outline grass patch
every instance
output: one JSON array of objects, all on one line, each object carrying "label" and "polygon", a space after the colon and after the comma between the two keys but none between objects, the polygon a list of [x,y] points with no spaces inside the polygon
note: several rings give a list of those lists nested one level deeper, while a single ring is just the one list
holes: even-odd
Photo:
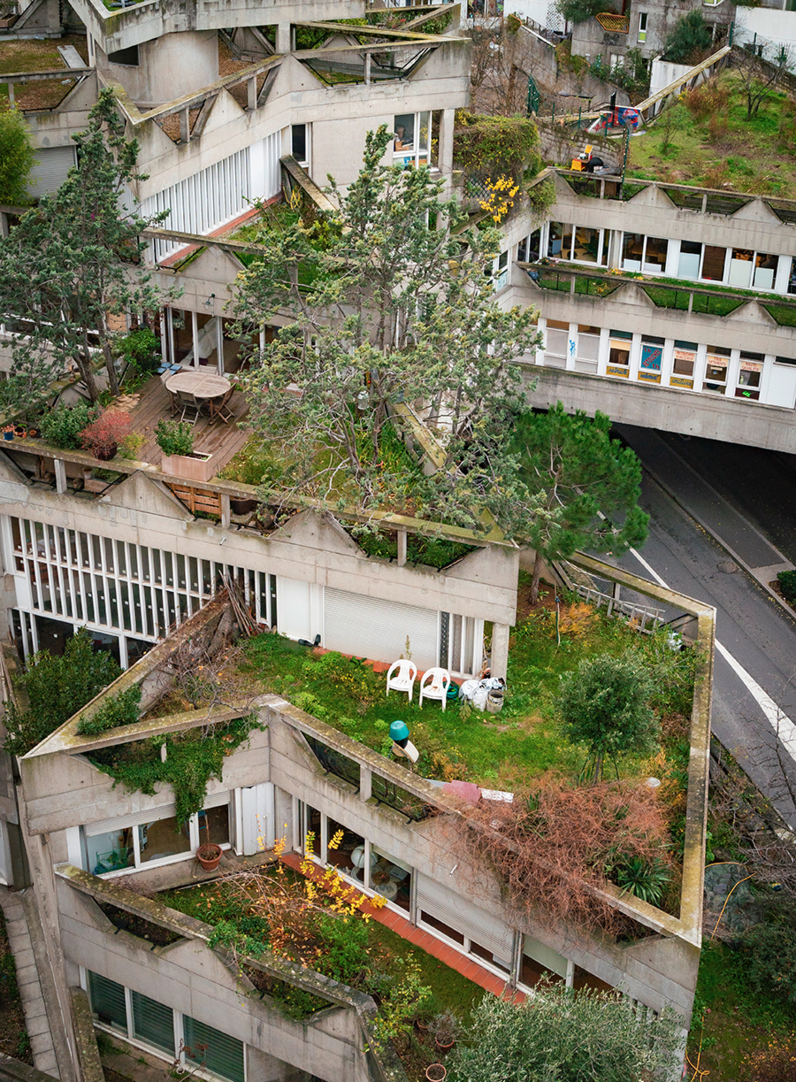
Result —
[{"label": "grass patch", "polygon": [[425,951],[413,945],[388,928],[376,921],[371,921],[368,926],[368,934],[371,948],[381,947],[396,957],[413,957],[420,967],[421,983],[432,988],[434,996],[433,1013],[449,1011],[457,1015],[467,1026],[470,1022],[472,1013],[486,993],[483,989]]},{"label": "grass patch", "polygon": [[[694,293],[691,311],[723,317],[729,315],[745,302],[741,300],[712,294]],[[642,286],[643,290],[657,307],[688,311],[691,291],[656,286]],[[796,317],[796,307],[794,307],[794,317]]]},{"label": "grass patch", "polygon": [[[796,156],[794,152],[794,104],[787,94],[778,91],[761,104],[758,115],[747,122],[743,87],[737,73],[728,70],[666,110],[647,132],[630,140],[630,155],[627,175],[662,182],[687,183],[718,189],[727,186],[735,191],[791,197],[796,186]],[[717,93],[722,99],[716,108],[702,108]]]},{"label": "grass patch", "polygon": [[[246,644],[247,669],[265,689],[285,696],[302,709],[382,754],[390,755],[389,723],[397,717],[405,721],[421,754],[417,769],[421,776],[445,780],[465,779],[490,788],[520,789],[551,768],[574,777],[587,757],[585,748],[569,742],[554,707],[561,675],[574,669],[582,658],[605,652],[618,654],[631,647],[649,654],[649,663],[661,648],[658,641],[637,635],[622,622],[591,611],[584,630],[562,635],[560,647],[556,643],[554,614],[542,609],[517,623],[509,659],[507,700],[501,713],[494,715],[474,711],[453,701],[443,713],[438,703],[408,703],[405,696],[385,696],[385,679],[362,661],[331,653],[318,657],[292,641],[273,635],[259,635]],[[629,755],[619,762],[622,776],[646,776],[648,761]],[[691,664],[691,651],[677,656],[668,651],[667,664]],[[686,698],[690,697],[690,680],[686,678]]]},{"label": "grass patch", "polygon": [[785,1002],[785,997],[766,996],[753,989],[746,978],[746,967],[742,954],[722,942],[705,942],[702,952],[694,1006],[694,1013],[688,1044],[688,1054],[691,1064],[696,1068],[698,1056],[700,1071],[710,1071],[709,1078],[734,1080],[738,1082],[754,1082],[756,1075],[748,1061],[751,1054],[767,1047],[774,1036],[781,1040],[792,1036],[796,1025],[796,1010]]}]

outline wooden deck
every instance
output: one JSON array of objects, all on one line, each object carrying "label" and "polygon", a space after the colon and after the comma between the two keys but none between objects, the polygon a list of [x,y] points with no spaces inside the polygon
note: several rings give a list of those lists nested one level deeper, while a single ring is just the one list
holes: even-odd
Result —
[{"label": "wooden deck", "polygon": [[[201,416],[194,426],[194,451],[214,454],[217,460],[216,472],[223,468],[245,444],[250,436],[247,429],[238,427],[238,423],[244,420],[249,409],[243,394],[236,390],[227,405],[235,419],[226,425],[220,420],[211,421],[209,417]],[[155,439],[155,430],[158,420],[171,418],[170,396],[159,376],[153,376],[138,394],[138,402],[130,402],[131,430],[144,436],[146,441],[137,454],[138,460],[160,466],[162,453]]]}]

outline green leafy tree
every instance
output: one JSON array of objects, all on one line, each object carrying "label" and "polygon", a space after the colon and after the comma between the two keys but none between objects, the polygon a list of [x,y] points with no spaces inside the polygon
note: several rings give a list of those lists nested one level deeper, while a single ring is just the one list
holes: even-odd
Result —
[{"label": "green leafy tree", "polygon": [[113,335],[108,325],[109,316],[155,309],[161,303],[147,273],[135,262],[146,247],[139,233],[154,220],[124,209],[124,197],[136,175],[137,143],[125,140],[123,123],[116,110],[112,92],[105,88],[89,114],[89,129],[73,137],[78,147],[78,163],[56,194],[42,198],[37,208],[26,213],[7,238],[0,241],[0,311],[22,323],[25,333],[13,341],[14,368],[8,381],[2,385],[2,403],[7,407],[26,408],[43,397],[52,379],[76,364],[93,402],[99,397],[92,369],[97,343],[105,363],[112,392],[119,392],[112,351]]},{"label": "green leafy tree", "polygon": [[581,776],[589,776],[595,783],[601,781],[605,759],[616,762],[617,756],[626,751],[642,752],[652,749],[658,730],[658,723],[649,701],[653,691],[653,684],[635,654],[628,653],[621,657],[605,655],[584,659],[575,671],[562,678],[557,706],[571,741],[587,745],[590,754]]},{"label": "green leafy tree", "polygon": [[597,14],[605,11],[608,6],[604,0],[558,0],[557,9],[567,22],[577,24],[583,22]]},{"label": "green leafy tree", "polygon": [[682,1018],[666,1007],[657,1019],[638,1012],[628,1000],[615,993],[587,989],[574,993],[562,983],[552,985],[542,981],[521,1005],[487,994],[474,1010],[471,1040],[457,1046],[448,1063],[450,1082],[583,1082],[628,1082],[642,1079],[674,1076],[677,1060],[682,1057],[681,1040]]},{"label": "green leafy tree", "polygon": [[700,10],[695,9],[681,16],[666,39],[664,50],[665,58],[674,63],[698,63],[702,56],[712,45],[713,41],[710,27],[706,23]]},{"label": "green leafy tree", "polygon": [[0,100],[0,204],[18,206],[28,201],[27,186],[35,155],[28,128],[23,115],[19,110],[11,108]]},{"label": "green leafy tree", "polygon": [[[619,553],[644,542],[649,519],[637,505],[640,494],[641,466],[635,454],[610,437],[610,419],[598,411],[593,421],[581,410],[570,416],[559,403],[545,413],[525,412],[514,424],[514,449],[519,457],[523,477],[528,490],[536,494],[528,511],[527,539],[536,552],[532,584],[532,602],[537,602],[542,559],[568,559],[578,549]],[[604,515],[623,515],[621,525],[615,524]]]},{"label": "green leafy tree", "polygon": [[[239,278],[235,295],[241,341],[255,354],[253,370],[247,382],[251,421],[264,441],[287,442],[291,449],[291,467],[264,496],[273,500],[276,491],[308,494],[335,503],[372,510],[404,498],[408,514],[418,505],[447,521],[482,529],[487,507],[501,522],[525,495],[508,448],[509,417],[524,403],[520,376],[511,363],[538,340],[530,310],[503,311],[494,301],[488,271],[499,248],[500,234],[493,227],[471,228],[457,204],[442,200],[442,185],[427,168],[403,169],[382,162],[391,137],[384,126],[367,136],[363,169],[344,194],[331,183],[339,209],[329,221],[282,230],[264,228],[257,238],[264,251]],[[437,431],[441,453],[436,474],[425,479],[410,455],[383,453],[395,406],[404,402]],[[293,318],[257,356],[257,335],[287,310]]]},{"label": "green leafy tree", "polygon": [[94,650],[91,637],[83,628],[67,642],[63,655],[54,656],[44,649],[29,659],[26,672],[20,678],[23,699],[27,697],[28,705],[20,707],[10,703],[5,720],[7,734],[4,749],[11,754],[24,755],[67,720],[121,674],[121,668],[107,652]]}]

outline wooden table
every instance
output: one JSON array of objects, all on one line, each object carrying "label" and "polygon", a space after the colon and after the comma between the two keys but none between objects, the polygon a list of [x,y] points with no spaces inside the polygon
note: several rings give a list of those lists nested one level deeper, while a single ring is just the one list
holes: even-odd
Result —
[{"label": "wooden table", "polygon": [[227,378],[214,373],[210,373],[199,370],[184,370],[176,373],[164,382],[167,390],[172,394],[183,393],[192,394],[195,398],[206,399],[211,399],[223,396],[231,387],[231,383]]}]

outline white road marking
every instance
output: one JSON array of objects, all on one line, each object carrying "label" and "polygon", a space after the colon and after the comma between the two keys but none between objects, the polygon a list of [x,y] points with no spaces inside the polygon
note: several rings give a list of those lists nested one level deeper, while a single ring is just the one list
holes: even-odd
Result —
[{"label": "white road marking", "polygon": [[[727,662],[755,700],[775,733],[779,738],[789,755],[796,761],[796,726],[793,722],[728,650],[716,639],[715,643],[716,649]],[[638,561],[660,586],[669,589],[668,585],[643,557],[632,546],[629,550]]]}]

